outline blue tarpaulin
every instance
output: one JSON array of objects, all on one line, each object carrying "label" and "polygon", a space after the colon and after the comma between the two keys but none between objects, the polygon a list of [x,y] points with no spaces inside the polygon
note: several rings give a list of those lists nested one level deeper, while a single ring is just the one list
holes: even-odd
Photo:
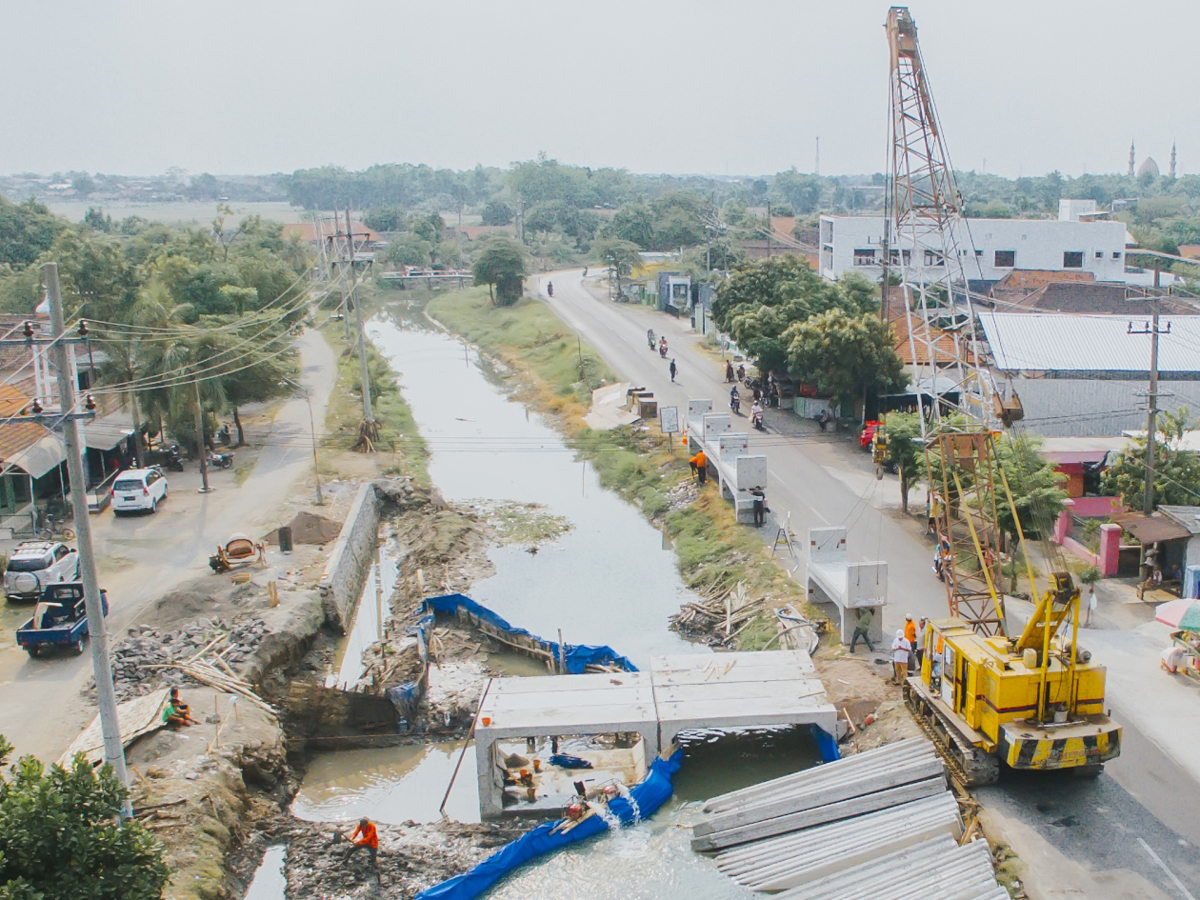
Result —
[{"label": "blue tarpaulin", "polygon": [[[501,849],[468,872],[421,892],[413,900],[472,900],[482,895],[507,875],[536,858],[607,830],[608,825],[604,818],[594,814],[568,831],[554,833],[554,829],[562,824],[562,820],[541,825]],[[615,797],[607,804],[609,810],[625,825],[653,814],[669,799],[673,791],[672,780],[682,761],[682,751],[677,751],[668,759],[658,758],[653,762],[646,778],[630,790],[630,798]]]},{"label": "blue tarpaulin", "polygon": [[[456,593],[427,598],[421,610],[458,616],[460,610],[477,617],[491,626],[505,633],[533,638],[542,649],[553,653],[555,659],[559,658],[559,644],[539,637],[525,630],[513,626],[497,614],[462,594]],[[617,666],[627,671],[637,671],[636,665],[607,646],[578,645],[566,644],[563,656],[567,672],[573,674],[582,674],[588,665]]]}]

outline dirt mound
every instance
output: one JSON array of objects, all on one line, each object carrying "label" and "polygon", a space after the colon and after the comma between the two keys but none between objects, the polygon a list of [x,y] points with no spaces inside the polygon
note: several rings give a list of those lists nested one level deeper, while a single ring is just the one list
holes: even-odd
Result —
[{"label": "dirt mound", "polygon": [[[293,542],[297,544],[310,544],[319,545],[328,543],[336,539],[342,527],[340,523],[329,518],[301,510],[286,526],[292,529]],[[268,544],[278,544],[278,529],[274,529],[261,538]]]}]

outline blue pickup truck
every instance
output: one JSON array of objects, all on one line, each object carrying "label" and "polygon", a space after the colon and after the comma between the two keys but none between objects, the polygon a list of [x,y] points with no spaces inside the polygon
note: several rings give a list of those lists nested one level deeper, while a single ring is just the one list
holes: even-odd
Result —
[{"label": "blue pickup truck", "polygon": [[[34,615],[16,630],[17,643],[28,652],[31,657],[37,656],[42,649],[57,646],[72,648],[76,655],[82,654],[88,626],[84,597],[84,589],[81,582],[67,582],[47,585],[35,610]],[[104,616],[108,614],[107,594],[101,590],[102,609]]]}]

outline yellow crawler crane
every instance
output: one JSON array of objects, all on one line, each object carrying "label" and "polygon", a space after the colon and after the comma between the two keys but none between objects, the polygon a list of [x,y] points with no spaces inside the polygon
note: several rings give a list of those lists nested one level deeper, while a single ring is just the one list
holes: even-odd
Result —
[{"label": "yellow crawler crane", "polygon": [[[1004,553],[997,506],[1002,495],[1015,518],[1016,506],[995,450],[994,427],[1011,427],[1023,417],[1019,398],[999,391],[986,367],[975,329],[972,294],[964,262],[976,259],[919,47],[916,26],[907,8],[892,7],[886,24],[891,62],[891,180],[881,258],[885,285],[899,273],[930,492],[951,618],[934,621],[923,637],[923,669],[904,686],[906,701],[966,784],[988,783],[997,779],[1001,761],[1016,769],[1069,769],[1091,776],[1120,752],[1120,728],[1105,714],[1105,670],[1078,647],[1079,593],[1057,548],[1046,547],[1052,575],[1020,637],[1010,638],[998,585]],[[1039,596],[1032,568],[1027,566],[1031,596]],[[1020,545],[1025,543],[1018,520],[1016,530]],[[883,309],[886,315],[890,297],[885,291]],[[1051,523],[1039,522],[1044,535]]]}]

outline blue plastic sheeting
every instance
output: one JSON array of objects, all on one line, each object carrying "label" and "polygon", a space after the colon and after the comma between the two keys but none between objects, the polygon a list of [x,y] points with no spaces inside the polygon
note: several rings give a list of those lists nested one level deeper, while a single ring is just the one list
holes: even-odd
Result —
[{"label": "blue plastic sheeting", "polygon": [[[492,888],[502,878],[536,858],[605,831],[609,826],[603,817],[592,815],[567,832],[551,833],[563,820],[541,825],[501,849],[468,872],[421,892],[412,900],[473,900]],[[608,804],[608,809],[625,825],[653,814],[669,799],[673,791],[672,780],[682,761],[682,751],[677,751],[668,759],[657,758],[652,764],[647,777],[630,791],[631,798],[615,797]],[[636,816],[630,799],[637,804]]]},{"label": "blue plastic sheeting", "polygon": [[825,731],[815,724],[811,724],[810,729],[825,762],[831,762],[840,759],[840,754],[838,750],[836,738]]},{"label": "blue plastic sheeting", "polygon": [[589,761],[579,757],[563,754],[555,754],[550,756],[549,761],[551,765],[569,769],[589,769],[593,768],[593,764]]},{"label": "blue plastic sheeting", "polygon": [[[405,726],[415,721],[424,692],[424,678],[415,682],[408,682],[387,690],[386,695],[402,718]],[[428,663],[428,636],[434,625],[434,614],[430,613],[418,619],[416,623],[408,628],[407,633],[417,636],[419,657],[423,663]]]},{"label": "blue plastic sheeting", "polygon": [[[523,629],[517,628],[490,610],[462,594],[455,593],[428,598],[423,603],[422,610],[457,615],[460,610],[470,613],[495,628],[509,634],[525,636],[537,641],[541,648],[553,653],[555,660],[559,658],[559,644],[539,637]],[[637,671],[636,666],[626,658],[618,654],[608,646],[576,645],[566,644],[563,656],[567,672],[573,674],[582,674],[589,665],[617,666],[627,671]]]}]

